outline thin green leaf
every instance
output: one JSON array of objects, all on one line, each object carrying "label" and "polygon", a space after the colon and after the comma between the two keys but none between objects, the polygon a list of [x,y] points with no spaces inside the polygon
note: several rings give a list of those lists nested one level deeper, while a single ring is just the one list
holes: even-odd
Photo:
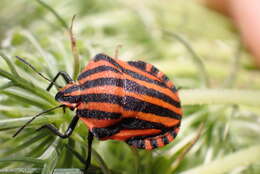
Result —
[{"label": "thin green leaf", "polygon": [[40,155],[42,156],[38,158],[41,159],[45,161],[45,163],[43,167],[42,174],[48,174],[53,173],[54,170],[57,164],[59,155],[58,153],[60,146],[59,147],[61,139],[58,136],[54,141],[44,153],[44,154]]},{"label": "thin green leaf", "polygon": [[4,53],[0,52],[0,56],[5,60],[9,67],[11,71],[15,76],[19,76],[14,66],[10,60],[9,59]]},{"label": "thin green leaf", "polygon": [[250,147],[231,154],[223,157],[212,162],[201,166],[196,167],[196,168],[185,171],[180,174],[223,174],[231,171],[236,168],[243,166],[247,166],[254,163],[258,163],[260,159],[260,145],[255,145]]},{"label": "thin green leaf", "polygon": [[37,2],[52,13],[57,19],[63,28],[64,27],[66,29],[68,29],[68,27],[66,23],[63,19],[56,11],[57,10],[54,10],[51,6],[44,2],[40,0],[36,0]]},{"label": "thin green leaf", "polygon": [[199,76],[201,79],[203,87],[209,87],[209,76],[203,63],[201,59],[195,52],[189,43],[185,40],[179,35],[173,32],[165,31],[164,29],[164,33],[175,38],[176,39],[181,43],[183,44],[183,45],[188,51],[192,56],[194,62],[197,67],[198,71],[200,74],[200,76]]},{"label": "thin green leaf", "polygon": [[0,162],[21,162],[28,163],[41,164],[45,161],[41,160],[40,160],[36,158],[26,157],[19,157],[15,156],[17,157],[12,157],[2,158],[1,157]]},{"label": "thin green leaf", "polygon": [[50,108],[53,107],[49,104],[43,101],[39,100],[39,97],[37,100],[37,97],[30,96],[25,94],[19,93],[15,91],[0,91],[0,95],[1,93],[6,95],[10,97],[15,99],[16,100],[21,102],[24,103],[29,104],[27,105],[37,106],[44,109]]},{"label": "thin green leaf", "polygon": [[57,101],[56,103],[55,99],[45,90],[35,86],[31,83],[20,77],[14,76],[11,74],[1,69],[0,70],[0,76],[2,76],[12,81],[15,85],[20,87],[24,89],[25,90],[29,91],[34,94],[46,100],[51,104],[52,104],[56,105]]},{"label": "thin green leaf", "polygon": [[1,91],[2,90],[3,90],[11,87],[15,85],[11,82],[8,82],[0,86],[0,93]]}]

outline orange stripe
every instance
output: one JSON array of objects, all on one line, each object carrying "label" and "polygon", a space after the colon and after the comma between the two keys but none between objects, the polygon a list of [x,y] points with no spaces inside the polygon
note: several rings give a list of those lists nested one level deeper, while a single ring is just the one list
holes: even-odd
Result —
[{"label": "orange stripe", "polygon": [[106,103],[90,102],[86,103],[79,104],[81,105],[77,108],[80,109],[95,110],[97,110],[107,112],[114,112],[121,113],[123,112],[123,108],[120,106],[116,104]]},{"label": "orange stripe", "polygon": [[91,118],[87,118],[81,117],[80,118],[84,123],[85,124],[87,125],[90,130],[95,127],[95,128],[99,128],[106,127],[113,125],[119,122],[120,120],[121,122],[121,118],[117,119],[105,120],[100,120]]},{"label": "orange stripe", "polygon": [[[154,104],[173,111],[180,115],[182,115],[182,109],[180,108],[178,108],[160,99],[153,97],[152,97],[145,95],[133,93],[134,92],[123,91],[121,87],[111,86],[99,86],[101,87],[90,88],[86,90],[82,91],[81,90],[81,95],[91,94],[95,93],[96,94],[111,94],[123,97],[125,96],[129,96],[134,97],[140,100]],[[75,96],[77,93],[77,91],[73,92],[68,95]],[[97,103],[97,105],[101,105],[99,104]]]},{"label": "orange stripe", "polygon": [[170,142],[174,140],[174,137],[169,133],[167,133],[166,137],[168,140]]},{"label": "orange stripe", "polygon": [[157,138],[155,138],[157,142],[158,147],[161,147],[165,145],[162,139],[162,136],[161,136]]},{"label": "orange stripe", "polygon": [[167,127],[171,127],[177,125],[180,121],[173,118],[168,117],[164,117],[153,114],[140,112],[132,111],[126,111],[126,109],[123,113],[123,117],[130,118],[132,117],[147,121],[153,122],[160,123]]},{"label": "orange stripe", "polygon": [[173,88],[174,85],[173,84],[170,80],[166,82],[166,84],[169,88]]},{"label": "orange stripe", "polygon": [[132,137],[139,136],[143,136],[147,135],[156,134],[161,132],[161,130],[156,129],[152,129],[136,130],[128,130],[124,129],[126,130],[119,130],[121,131],[109,137],[103,138],[102,140],[112,139],[116,140],[120,140],[123,141]]},{"label": "orange stripe", "polygon": [[117,67],[110,63],[106,61],[102,60],[101,60],[97,62],[92,61],[87,65],[81,73],[82,73],[89,70],[93,69],[100,66],[109,66],[114,68],[120,71]]},{"label": "orange stripe", "polygon": [[178,133],[180,129],[181,128],[177,128],[174,130],[177,135]]},{"label": "orange stripe", "polygon": [[133,81],[148,88],[149,88],[160,91],[161,92],[168,96],[173,98],[175,101],[179,101],[179,97],[169,89],[168,88],[164,88],[154,84],[140,80],[134,78],[126,74],[123,75],[123,76],[117,73],[113,72],[106,73],[102,72],[98,73],[96,73],[89,76],[85,78],[80,80],[79,83],[82,84],[86,82],[87,81],[95,80],[101,78],[111,78],[126,79]]},{"label": "orange stripe", "polygon": [[157,74],[157,76],[159,79],[163,79],[162,78],[164,75],[160,70]]},{"label": "orange stripe", "polygon": [[152,150],[153,148],[151,144],[151,141],[149,139],[145,139],[145,149],[148,150]]},{"label": "orange stripe", "polygon": [[146,64],[146,70],[147,72],[151,72],[151,70],[153,66],[154,65],[148,64]]},{"label": "orange stripe", "polygon": [[101,78],[113,78],[124,79],[122,75],[118,73],[111,71],[104,71],[106,72],[101,72],[95,73],[80,80],[79,79],[79,84],[83,84],[87,81],[95,80]]}]

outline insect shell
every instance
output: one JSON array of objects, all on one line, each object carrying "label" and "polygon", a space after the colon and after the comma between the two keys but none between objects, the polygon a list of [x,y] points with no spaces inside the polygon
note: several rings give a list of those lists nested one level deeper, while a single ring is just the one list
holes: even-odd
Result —
[{"label": "insect shell", "polygon": [[166,145],[174,140],[179,131],[182,115],[182,111],[177,91],[172,82],[160,71],[152,65],[141,61],[131,61],[125,62],[108,56],[103,54],[98,54],[84,69],[78,77],[77,82],[69,83],[56,94],[55,99],[59,102],[72,109],[76,109],[76,114],[87,126],[94,136],[101,140],[106,140],[110,139],[124,141],[132,147],[149,150]]}]

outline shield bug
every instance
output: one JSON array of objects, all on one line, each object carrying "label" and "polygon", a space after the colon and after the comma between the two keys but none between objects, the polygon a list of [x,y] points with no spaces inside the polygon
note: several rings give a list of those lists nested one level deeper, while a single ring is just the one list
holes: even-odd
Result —
[{"label": "shield bug", "polygon": [[[57,128],[50,124],[43,125],[40,129],[47,129],[56,135],[62,138],[68,138],[72,133],[79,119],[84,122],[89,130],[88,139],[88,148],[89,152],[86,162],[86,171],[90,165],[91,155],[91,149],[93,136],[101,140],[106,140],[110,139],[123,141],[135,148],[150,150],[164,146],[173,141],[179,131],[182,115],[182,110],[177,90],[169,78],[152,65],[141,61],[131,61],[125,62],[121,60],[112,58],[104,54],[97,54],[89,63],[79,75],[77,81],[73,81],[71,77],[65,72],[59,72],[51,82],[47,89],[49,91],[53,86],[58,77],[63,77],[67,84],[62,89],[61,87],[54,98],[62,105],[40,113],[18,130],[14,137],[28,124],[34,119],[40,115],[54,109],[61,107],[67,107],[72,110],[76,110],[76,113],[68,127],[65,133],[59,132]],[[31,65],[22,59],[26,64]]]}]

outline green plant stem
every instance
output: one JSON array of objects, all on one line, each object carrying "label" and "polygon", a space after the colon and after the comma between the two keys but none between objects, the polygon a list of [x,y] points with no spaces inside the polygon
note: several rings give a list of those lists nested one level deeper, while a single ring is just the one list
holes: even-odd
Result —
[{"label": "green plant stem", "polygon": [[213,104],[242,104],[252,106],[260,106],[260,91],[258,90],[249,90],[229,89],[195,89],[193,90],[180,90],[179,93],[182,105],[192,105]]},{"label": "green plant stem", "polygon": [[210,163],[195,168],[181,173],[182,174],[223,174],[228,172],[229,171],[238,167],[245,166],[247,166],[253,163],[258,162],[259,162],[260,158],[260,145],[256,145],[250,147],[226,156],[220,159],[218,159]]}]

